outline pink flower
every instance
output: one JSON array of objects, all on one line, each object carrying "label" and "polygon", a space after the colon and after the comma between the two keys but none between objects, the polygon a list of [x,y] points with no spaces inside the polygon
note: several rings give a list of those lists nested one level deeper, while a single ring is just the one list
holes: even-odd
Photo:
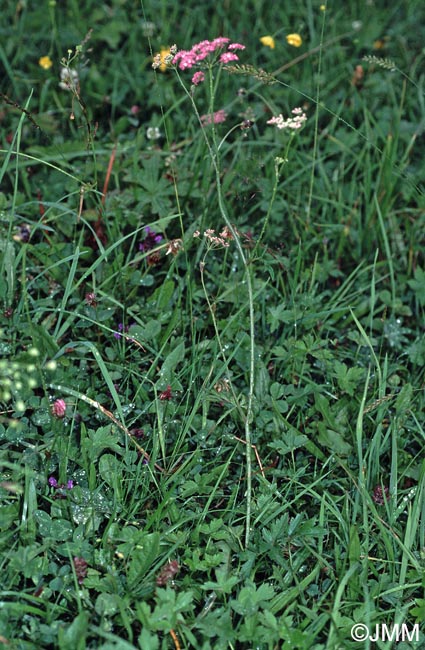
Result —
[{"label": "pink flower", "polygon": [[235,54],[231,52],[226,52],[221,55],[219,59],[220,63],[226,64],[232,61],[238,61],[239,57]]},{"label": "pink flower", "polygon": [[224,37],[216,37],[212,42],[213,47],[214,45],[214,50],[225,46],[230,40],[230,38]]},{"label": "pink flower", "polygon": [[203,126],[208,125],[213,123],[216,124],[221,123],[225,121],[227,117],[227,113],[222,109],[215,112],[211,115],[211,114],[202,115],[201,118],[201,122]]},{"label": "pink flower", "polygon": [[244,49],[246,47],[238,43],[231,43],[229,46],[230,39],[226,37],[218,37],[212,41],[204,40],[194,44],[190,50],[182,50],[176,53],[172,61],[173,64],[177,65],[182,70],[190,69],[204,60],[209,56],[217,51],[227,47],[228,51],[223,53],[220,58],[221,63],[238,60],[237,55],[233,53],[233,50]]},{"label": "pink flower", "polygon": [[54,417],[60,418],[64,418],[65,416],[67,406],[65,401],[62,399],[57,399],[52,405],[51,410]]},{"label": "pink flower", "polygon": [[197,85],[205,80],[205,76],[203,72],[201,71],[199,71],[195,73],[192,78],[192,83],[195,85]]},{"label": "pink flower", "polygon": [[178,52],[173,59],[172,64],[178,64],[178,67],[182,70],[188,69],[194,66],[196,62],[196,55],[190,51],[186,51],[182,50],[183,51]]}]

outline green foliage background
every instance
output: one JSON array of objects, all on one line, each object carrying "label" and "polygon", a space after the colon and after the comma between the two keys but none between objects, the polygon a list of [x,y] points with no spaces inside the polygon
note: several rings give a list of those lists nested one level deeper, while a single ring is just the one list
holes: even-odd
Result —
[{"label": "green foliage background", "polygon": [[[424,382],[425,226],[423,167],[424,91],[424,6],[418,1],[328,3],[325,12],[314,2],[185,2],[112,0],[107,3],[10,2],[0,17],[0,137],[0,402],[0,643],[15,649],[157,648],[328,650],[360,647],[350,634],[353,624],[423,626],[425,529],[423,443]],[[199,113],[225,109],[226,122],[203,130],[189,100],[191,72],[153,71],[152,56],[175,42],[180,50],[220,34],[247,45],[239,60],[253,75],[216,69],[213,107],[206,83],[192,93]],[[223,205],[249,263],[245,264],[233,240],[227,248],[210,247],[203,231],[224,229]],[[266,125],[272,115],[287,115],[298,105],[308,114],[307,124],[293,136]],[[59,88],[61,59],[79,74],[75,93]],[[379,641],[378,648],[422,648],[423,630],[416,639]],[[66,400],[66,418],[53,416],[56,399]],[[288,33],[299,33],[304,43],[297,49],[285,42]],[[275,37],[274,50],[260,44],[263,35]],[[246,443],[248,405],[253,450]],[[53,66],[43,70],[38,61],[48,55]],[[159,237],[148,251],[149,227]],[[220,166],[215,175],[208,143]],[[261,83],[262,70],[276,83]]]}]

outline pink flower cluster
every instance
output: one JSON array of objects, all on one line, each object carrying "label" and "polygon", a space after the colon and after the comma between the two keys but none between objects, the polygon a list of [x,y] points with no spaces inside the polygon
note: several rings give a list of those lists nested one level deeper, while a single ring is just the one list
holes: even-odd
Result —
[{"label": "pink flower cluster", "polygon": [[[203,234],[210,242],[215,248],[220,246],[225,247],[230,247],[229,239],[230,240],[234,239],[228,227],[226,225],[219,234],[219,236],[215,235],[215,229],[207,229]],[[199,236],[199,231],[195,231],[194,236]]]},{"label": "pink flower cluster", "polygon": [[[244,50],[245,46],[238,43],[230,43],[230,39],[226,37],[219,37],[211,41],[204,40],[192,46],[191,50],[182,50],[177,52],[171,62],[176,65],[182,70],[190,69],[199,64],[212,54],[216,53],[226,47],[227,51],[221,53],[218,58],[218,62],[224,64],[234,61],[238,61],[240,57],[234,52],[237,50]],[[197,85],[204,80],[204,76],[202,72],[197,72],[192,79],[192,84]]]},{"label": "pink flower cluster", "polygon": [[227,114],[223,108],[211,114],[206,114],[201,116],[201,122],[203,126],[211,124],[216,124],[224,122],[227,118]]},{"label": "pink flower cluster", "polygon": [[192,80],[192,84],[197,85],[205,80],[205,75],[203,71],[198,71],[193,75]]}]

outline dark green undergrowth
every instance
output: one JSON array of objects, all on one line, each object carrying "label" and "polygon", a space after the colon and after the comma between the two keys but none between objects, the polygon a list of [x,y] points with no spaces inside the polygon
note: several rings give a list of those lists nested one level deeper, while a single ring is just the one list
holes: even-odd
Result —
[{"label": "dark green undergrowth", "polygon": [[[103,5],[87,2],[12,3],[1,15],[0,151],[0,645],[17,650],[58,649],[332,650],[350,648],[425,648],[425,517],[424,408],[425,206],[423,173],[424,87],[424,9],[421,2],[319,4],[254,2],[192,3],[113,0]],[[205,68],[205,82],[191,87],[192,70],[152,67],[154,55],[176,43],[179,51],[222,35],[245,46],[236,62]],[[267,123],[274,115],[290,116],[297,106],[307,115],[302,129],[279,129]],[[226,111],[223,123],[207,124],[213,111]],[[302,36],[299,48],[287,43],[289,33]],[[259,41],[266,35],[274,38],[274,49]]]}]

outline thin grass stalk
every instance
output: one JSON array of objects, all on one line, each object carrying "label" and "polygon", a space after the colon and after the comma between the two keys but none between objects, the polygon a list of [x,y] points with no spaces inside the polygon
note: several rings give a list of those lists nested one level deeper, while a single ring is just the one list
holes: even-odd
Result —
[{"label": "thin grass stalk", "polygon": [[[184,92],[190,101],[201,128],[215,174],[219,211],[234,240],[245,270],[248,296],[249,317],[250,358],[249,377],[248,396],[245,420],[246,466],[246,516],[245,539],[245,548],[249,545],[251,521],[252,479],[252,438],[251,427],[254,387],[255,342],[254,319],[254,299],[251,274],[248,261],[243,250],[239,235],[228,216],[224,202],[221,184],[220,171],[217,154],[217,144],[215,138],[215,131],[213,125],[213,146],[208,137],[192,94],[188,90],[177,72],[179,82]],[[213,78],[210,70],[209,80],[212,105],[214,97]]]}]

